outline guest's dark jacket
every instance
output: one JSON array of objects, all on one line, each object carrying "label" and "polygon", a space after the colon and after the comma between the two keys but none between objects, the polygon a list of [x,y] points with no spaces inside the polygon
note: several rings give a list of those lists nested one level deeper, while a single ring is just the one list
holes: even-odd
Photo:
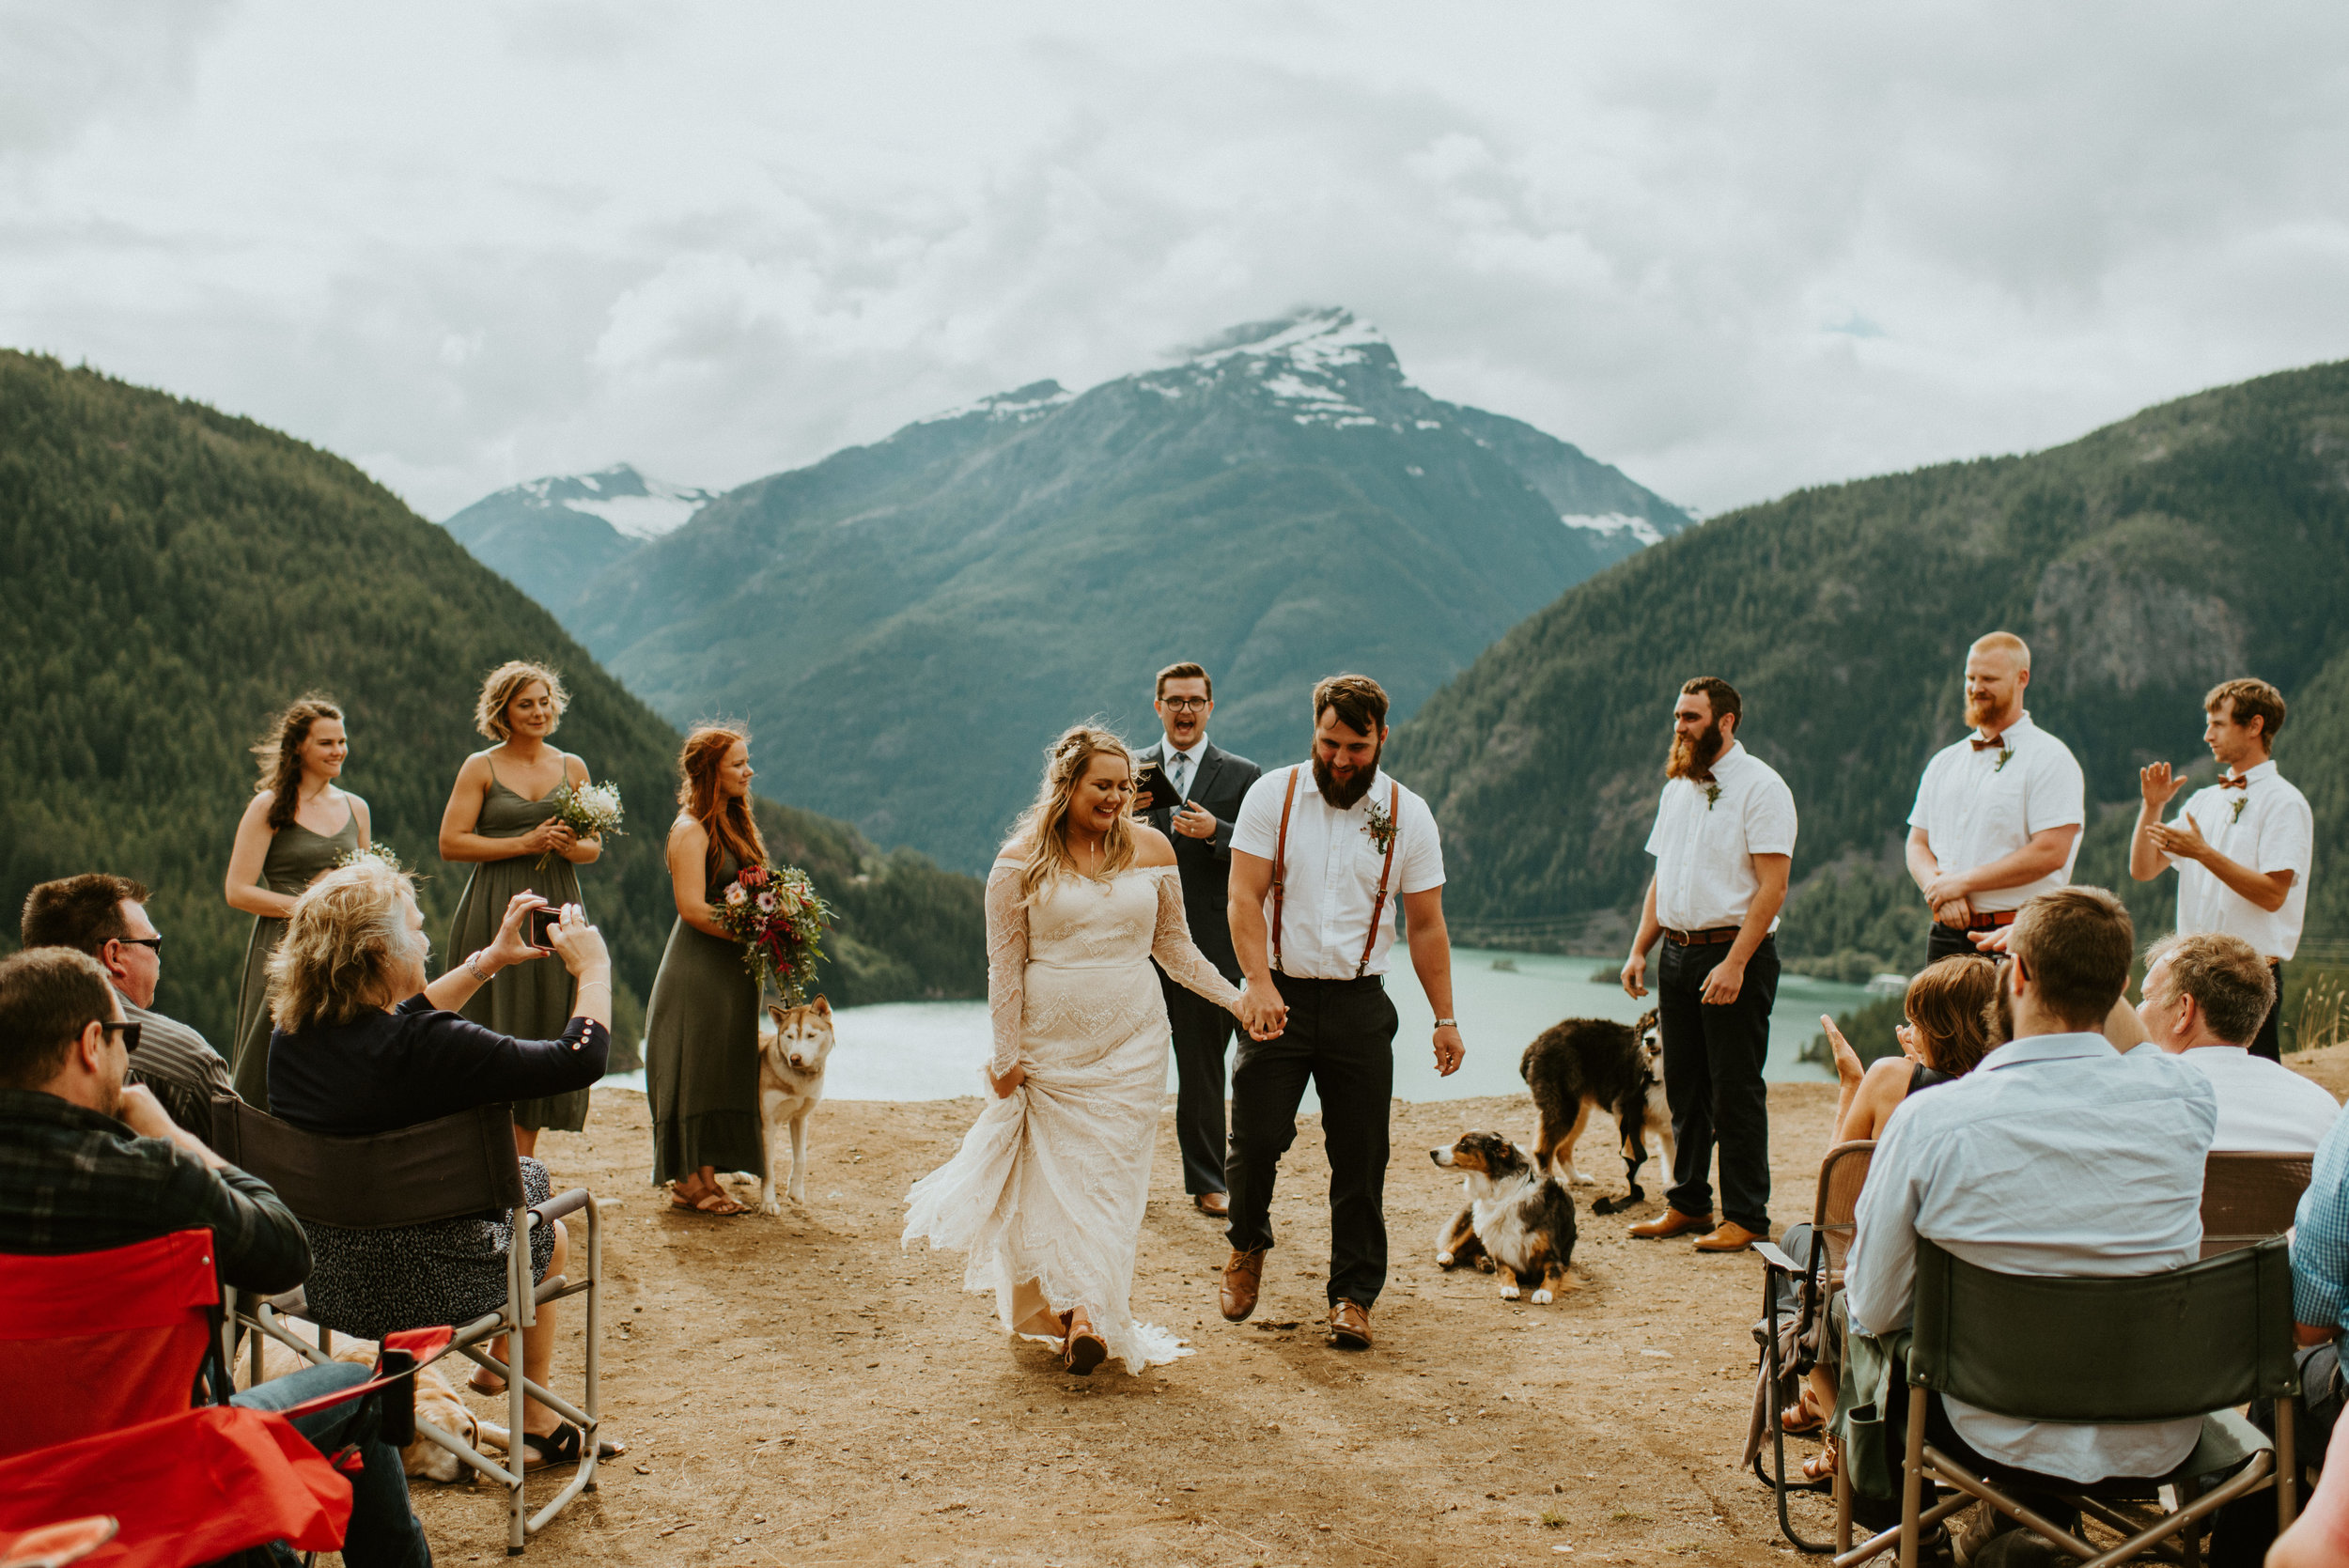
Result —
[{"label": "guest's dark jacket", "polygon": [[520,1041],[433,1005],[420,993],[388,1013],[372,1008],[347,1024],[272,1033],[268,1079],[272,1113],[293,1126],[320,1134],[351,1138],[406,1127],[487,1104],[543,1097],[590,1087],[605,1071],[611,1037],[604,1026],[573,1017],[558,1040]]},{"label": "guest's dark jacket", "polygon": [[[1146,814],[1149,824],[1169,835],[1174,848],[1188,922],[1193,941],[1227,980],[1239,984],[1241,975],[1228,928],[1227,901],[1232,835],[1244,796],[1262,771],[1254,762],[1208,744],[1202,754],[1196,775],[1190,782],[1189,800],[1217,817],[1217,831],[1210,839],[1193,839],[1173,831],[1171,809]],[[1167,751],[1163,739],[1140,753],[1141,759],[1163,761]]]},{"label": "guest's dark jacket", "polygon": [[303,1282],[312,1268],[308,1242],[299,1222],[266,1183],[232,1166],[217,1171],[168,1141],[140,1138],[120,1122],[39,1091],[0,1089],[0,1252],[52,1256],[104,1250],[184,1229],[210,1229],[221,1279],[241,1290],[273,1296]]}]

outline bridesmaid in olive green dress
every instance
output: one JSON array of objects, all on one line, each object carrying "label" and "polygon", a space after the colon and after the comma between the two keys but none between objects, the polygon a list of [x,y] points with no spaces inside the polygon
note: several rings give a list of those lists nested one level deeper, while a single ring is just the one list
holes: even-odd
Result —
[{"label": "bridesmaid in olive green dress", "polygon": [[670,1184],[673,1207],[723,1217],[749,1212],[717,1182],[717,1171],[765,1172],[768,1154],[760,1135],[758,1099],[759,984],[745,966],[745,950],[716,920],[711,907],[744,864],[766,863],[766,850],[750,810],[749,735],[735,725],[708,725],[690,733],[680,754],[679,813],[668,834],[667,858],[677,912],[647,1009],[646,1078],[655,1149],[652,1180]]},{"label": "bridesmaid in olive green dress", "polygon": [[256,1107],[268,1108],[267,1068],[271,1032],[266,966],[279,944],[296,897],[319,875],[371,843],[367,804],[337,784],[350,751],[341,709],[322,693],[306,693],[275,717],[266,737],[252,748],[261,769],[256,793],[240,818],[225,883],[225,898],[231,908],[256,916],[247,952],[231,1048],[231,1074],[239,1096]]},{"label": "bridesmaid in olive green dress", "polygon": [[[599,839],[583,839],[553,817],[557,789],[590,782],[583,761],[549,744],[568,697],[556,672],[537,663],[514,660],[488,675],[476,705],[475,729],[498,743],[467,758],[456,780],[439,832],[438,848],[443,861],[475,864],[454,916],[443,961],[451,970],[494,940],[511,897],[528,891],[553,907],[583,902],[575,867],[597,861],[602,848]],[[570,980],[558,965],[519,964],[502,970],[465,1002],[462,1015],[514,1039],[539,1040],[559,1037],[572,1012]],[[514,1136],[519,1154],[535,1157],[537,1133],[546,1128],[579,1131],[585,1124],[592,1091],[582,1090],[514,1104]]]}]

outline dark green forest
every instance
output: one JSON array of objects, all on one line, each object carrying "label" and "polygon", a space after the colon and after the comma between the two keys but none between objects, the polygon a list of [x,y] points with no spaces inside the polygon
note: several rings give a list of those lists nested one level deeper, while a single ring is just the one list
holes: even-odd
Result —
[{"label": "dark green forest", "polygon": [[[627,692],[543,610],[350,463],[262,426],[45,358],[0,351],[0,535],[11,567],[1,587],[0,894],[13,911],[35,882],[84,870],[110,870],[146,881],[166,946],[160,1007],[226,1042],[250,921],[225,905],[221,888],[234,827],[257,776],[247,750],[273,708],[313,687],[333,694],[348,713],[352,752],[342,783],[369,801],[376,837],[417,871],[437,944],[468,869],[437,861],[437,825],[459,764],[484,742],[470,728],[474,693],[486,671],[510,657],[541,659],[562,671],[573,695],[557,740],[622,789],[630,827],[582,877],[585,898],[615,954],[623,1024],[639,1013],[674,914],[661,853],[675,791],[677,732]],[[821,985],[836,1004],[984,992],[979,884],[905,851],[883,855],[846,823],[762,800],[762,828],[779,857],[804,865],[841,915]],[[754,739],[754,756],[769,768],[793,739],[773,730]],[[0,924],[0,952],[15,946],[14,915]]]},{"label": "dark green forest", "polygon": [[2291,707],[2276,757],[2314,805],[2319,846],[2307,923],[2311,939],[2349,937],[2349,877],[2326,859],[2349,830],[2349,367],[2333,364],[2194,395],[2041,454],[1962,462],[1810,490],[1720,516],[1617,565],[1517,626],[1397,731],[1392,766],[1433,801],[1447,830],[1448,907],[1467,921],[1571,917],[1632,906],[1651,867],[1642,847],[1655,808],[1674,692],[1688,675],[1717,674],[1740,688],[1747,709],[1739,737],[1788,778],[1802,815],[1796,886],[1780,938],[1790,961],[1843,980],[1921,964],[1926,915],[1899,862],[1906,816],[1924,761],[1962,733],[1962,657],[1973,637],[1999,627],[2020,632],[2035,649],[2029,707],[2080,757],[2092,803],[2075,878],[2123,892],[2146,939],[2170,928],[2175,878],[2131,884],[2124,870],[2140,764],[2158,758],[2192,765],[2198,784],[2216,771],[2201,741],[2201,697],[2217,679],[2257,674],[2282,688]]}]

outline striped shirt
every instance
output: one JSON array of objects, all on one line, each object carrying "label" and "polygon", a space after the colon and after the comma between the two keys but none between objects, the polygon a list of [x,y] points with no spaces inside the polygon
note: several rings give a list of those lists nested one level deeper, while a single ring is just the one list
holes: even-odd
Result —
[{"label": "striped shirt", "polygon": [[236,1095],[226,1063],[194,1027],[138,1005],[117,993],[125,1018],[142,1025],[140,1044],[132,1058],[128,1081],[146,1083],[176,1125],[209,1141],[212,1098]]},{"label": "striped shirt", "polygon": [[215,1170],[169,1141],[141,1138],[114,1119],[39,1091],[0,1089],[0,1252],[55,1256],[110,1250],[185,1229],[210,1229],[222,1280],[239,1289],[273,1295],[303,1282],[312,1266],[308,1241],[298,1221],[265,1182],[233,1167]]}]

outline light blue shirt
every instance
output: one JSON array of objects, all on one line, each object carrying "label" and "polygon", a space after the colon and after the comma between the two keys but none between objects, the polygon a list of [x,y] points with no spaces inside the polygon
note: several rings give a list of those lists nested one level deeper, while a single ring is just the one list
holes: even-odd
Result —
[{"label": "light blue shirt", "polygon": [[[2205,1076],[2149,1044],[2123,1055],[2098,1033],[2069,1033],[2029,1037],[1997,1048],[1965,1078],[1904,1100],[1878,1141],[1859,1201],[1846,1285],[1852,1321],[1881,1334],[1907,1326],[1914,1298],[1916,1238],[1922,1234],[1968,1263],[2013,1275],[2128,1277],[2162,1272],[2198,1261],[2204,1165],[2217,1124],[2216,1097]],[[2104,1427],[2023,1421],[1950,1401],[1944,1402],[1955,1431],[1983,1455],[2006,1464],[2079,1482],[2167,1473],[2190,1453],[2200,1431],[2199,1420]]]},{"label": "light blue shirt", "polygon": [[2295,1321],[2312,1327],[2338,1326],[2349,1330],[2349,1114],[2339,1117],[2314,1154],[2310,1181],[2297,1206],[2292,1253]]}]

